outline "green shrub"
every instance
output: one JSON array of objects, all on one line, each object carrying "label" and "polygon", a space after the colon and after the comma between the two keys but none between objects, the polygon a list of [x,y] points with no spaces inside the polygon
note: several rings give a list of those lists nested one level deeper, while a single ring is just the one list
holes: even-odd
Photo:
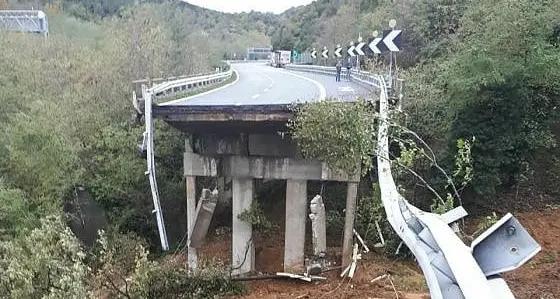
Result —
[{"label": "green shrub", "polygon": [[185,269],[185,265],[172,261],[174,260],[158,262],[148,260],[148,252],[144,243],[141,239],[132,235],[124,235],[116,233],[106,234],[102,232],[99,239],[99,250],[96,268],[92,281],[92,288],[97,293],[101,292],[117,299],[178,299],[213,298],[226,295],[243,295],[246,291],[243,285],[231,281],[226,267],[222,264],[199,265],[202,270],[191,273]]},{"label": "green shrub", "polygon": [[68,299],[79,299],[88,298],[88,291],[86,282],[89,269],[84,263],[85,254],[77,240],[68,227],[66,227],[60,217],[48,217],[41,220],[41,226],[6,242],[0,242],[0,292],[0,298],[24,299],[35,298]]}]

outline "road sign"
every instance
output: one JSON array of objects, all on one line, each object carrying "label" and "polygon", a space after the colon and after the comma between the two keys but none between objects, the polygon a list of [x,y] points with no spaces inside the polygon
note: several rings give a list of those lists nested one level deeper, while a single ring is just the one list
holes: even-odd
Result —
[{"label": "road sign", "polygon": [[352,45],[348,47],[347,52],[351,57],[352,57],[356,56],[355,51],[354,53],[355,47],[356,46]]},{"label": "road sign", "polygon": [[317,52],[314,48],[312,52],[311,51],[311,56],[313,59],[318,58],[316,56]]},{"label": "road sign", "polygon": [[374,38],[372,37],[366,42],[362,49],[362,50],[366,56],[372,56],[374,54],[372,50],[369,46],[369,45],[373,40]]},{"label": "road sign", "polygon": [[338,58],[342,57],[341,50],[342,52],[342,48],[340,47],[338,47],[336,48],[334,53],[337,58]]},{"label": "road sign", "polygon": [[379,47],[380,43],[382,40],[382,38],[376,37],[370,41],[370,42],[368,46],[373,53],[377,54],[381,54],[382,52],[380,48]]},{"label": "road sign", "polygon": [[355,47],[354,52],[358,55],[365,55],[364,50],[363,52],[363,47],[367,44],[363,42],[361,42]]},{"label": "road sign", "polygon": [[400,40],[401,30],[384,30],[383,33],[382,41],[378,43],[377,47],[382,53],[391,52],[396,52],[400,51],[401,39]]},{"label": "road sign", "polygon": [[297,50],[293,50],[292,53],[292,57],[294,60],[298,58],[299,54]]},{"label": "road sign", "polygon": [[328,58],[329,49],[328,51],[328,49],[324,49],[322,52],[322,57],[326,59],[327,58]]},{"label": "road sign", "polygon": [[389,51],[394,52],[398,52],[400,51],[401,41],[400,37],[401,35],[401,30],[390,30],[387,35],[384,34],[383,43],[385,44]]}]

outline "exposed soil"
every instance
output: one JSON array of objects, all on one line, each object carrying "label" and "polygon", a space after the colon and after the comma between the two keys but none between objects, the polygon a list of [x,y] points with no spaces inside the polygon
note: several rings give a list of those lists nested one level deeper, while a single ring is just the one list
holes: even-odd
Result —
[{"label": "exposed soil", "polygon": [[521,268],[505,274],[508,283],[518,299],[551,299],[560,297],[560,265],[559,261],[560,253],[560,209],[556,207],[550,207],[539,212],[525,213],[514,216],[523,224],[528,231],[542,247],[542,251],[535,256],[532,260]]},{"label": "exposed soil", "polygon": [[[393,261],[383,258],[373,252],[364,255],[352,280],[339,278],[340,270],[336,270],[323,274],[328,279],[323,282],[310,283],[296,280],[267,280],[247,282],[250,294],[242,298],[250,299],[257,298],[271,299],[288,298],[292,299],[315,298],[376,298],[381,299],[396,298],[398,292],[398,298],[419,299],[429,298],[421,272],[414,261]],[[560,208],[549,207],[538,212],[514,214],[543,248],[537,256],[521,268],[505,274],[508,283],[518,299],[551,299],[560,297],[560,265],[558,260],[560,256]],[[280,234],[266,237],[259,236],[255,237],[255,264],[258,274],[271,274],[282,271],[283,253],[283,236]],[[231,241],[227,234],[212,240],[199,251],[202,259],[217,258],[226,263],[230,263],[231,249]],[[375,278],[387,273],[391,274],[389,279],[383,279],[371,282]],[[338,256],[337,248],[330,248],[331,255]]]}]

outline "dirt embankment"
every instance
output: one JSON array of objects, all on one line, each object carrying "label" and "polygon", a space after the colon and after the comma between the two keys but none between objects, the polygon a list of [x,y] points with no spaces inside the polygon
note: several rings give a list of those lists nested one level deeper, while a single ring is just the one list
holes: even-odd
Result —
[{"label": "dirt embankment", "polygon": [[[326,299],[343,298],[361,298],[382,299],[397,298],[420,299],[429,298],[422,273],[413,261],[393,261],[380,257],[374,253],[369,253],[360,261],[356,275],[352,280],[340,279],[338,270],[326,274],[327,281],[315,283],[302,282],[291,280],[272,280],[256,281],[247,283],[250,293],[245,299],[254,299],[258,298],[271,299],[287,298],[291,299],[316,298]],[[560,298],[560,208],[548,208],[537,212],[514,214],[543,248],[537,256],[521,268],[505,274],[507,280],[517,299],[553,299]],[[273,238],[269,237],[265,240],[256,240],[256,264],[257,270],[263,273],[273,273],[277,271],[282,271],[283,251],[283,236],[277,236]],[[203,258],[215,257],[229,264],[231,243],[228,237],[210,242],[200,252]],[[383,279],[371,282],[375,278],[386,273],[391,273],[391,279]]]}]

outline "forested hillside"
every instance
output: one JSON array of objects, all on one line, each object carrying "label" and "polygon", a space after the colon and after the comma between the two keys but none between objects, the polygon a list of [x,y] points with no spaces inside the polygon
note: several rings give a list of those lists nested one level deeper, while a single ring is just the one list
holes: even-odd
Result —
[{"label": "forested hillside", "polygon": [[[433,150],[443,168],[454,177],[458,159],[465,147],[464,141],[472,141],[472,163],[458,171],[465,179],[459,190],[470,212],[486,214],[558,204],[560,171],[560,117],[560,0],[318,0],[306,6],[291,9],[280,15],[258,13],[224,14],[177,1],[137,0],[42,0],[34,1],[0,0],[0,9],[44,9],[49,17],[50,37],[46,40],[36,35],[0,33],[0,269],[0,294],[0,298],[213,298],[215,293],[243,293],[243,287],[226,279],[228,273],[209,267],[195,279],[188,278],[185,268],[154,262],[147,250],[159,247],[149,188],[145,174],[145,161],[134,153],[143,129],[134,119],[131,107],[133,79],[195,74],[213,70],[223,58],[244,57],[248,46],[273,46],[278,49],[308,50],[314,47],[344,45],[376,30],[387,29],[389,20],[395,18],[404,38],[403,52],[397,54],[397,74],[406,84],[402,125],[416,132]],[[182,135],[158,121],[156,134],[158,181],[167,216],[177,221],[167,230],[174,245],[184,241],[184,183],[182,173]],[[315,125],[306,132],[320,136],[326,125],[344,124],[350,141],[342,145],[315,138],[314,149],[346,149],[344,156],[331,156],[352,166],[356,158],[347,153],[361,152],[369,162],[375,141],[367,126],[363,140],[355,131],[372,119],[360,105],[344,111],[329,108],[309,110]],[[103,213],[105,231],[95,246],[77,238],[67,223],[81,224],[88,216],[75,207],[84,192]],[[381,208],[372,204],[376,193],[370,190],[370,196],[361,201],[355,227],[364,231],[384,215]],[[409,166],[439,192],[448,192],[448,179],[439,175],[433,162],[411,162]],[[400,182],[420,207],[429,209],[433,198],[419,190],[423,184],[402,174]],[[344,201],[330,201],[329,225],[341,224]],[[363,63],[371,72],[385,71],[385,56]],[[374,241],[378,231],[370,229],[363,237]],[[346,150],[357,144],[359,151]]]},{"label": "forested hillside", "polygon": [[[194,280],[188,280],[184,267],[160,265],[148,259],[148,249],[153,249],[158,242],[149,187],[145,176],[146,162],[135,151],[144,128],[134,120],[132,105],[132,81],[141,78],[196,74],[214,70],[225,54],[235,52],[242,58],[248,46],[269,44],[265,26],[257,21],[268,16],[262,14],[226,15],[177,2],[98,1],[0,1],[0,8],[20,9],[41,8],[48,14],[50,34],[47,39],[37,35],[0,32],[0,180],[0,274],[0,298],[99,298],[100,294],[113,298],[178,298],[184,294],[198,298],[224,292],[242,293],[242,288],[225,280],[223,272],[200,273],[200,282],[212,278],[209,287],[201,286]],[[176,245],[183,236],[186,225],[181,204],[184,200],[184,184],[181,171],[182,136],[162,123],[157,123],[158,171],[162,198],[169,219],[179,219],[168,230],[171,245]],[[122,278],[130,279],[125,296],[120,291]],[[98,228],[104,228],[107,233],[94,244]],[[167,278],[174,282],[174,287],[168,287]],[[91,208],[82,210],[84,204]]]},{"label": "forested hillside", "polygon": [[[474,168],[474,179],[469,189],[471,198],[499,195],[510,188],[530,194],[534,192],[547,196],[556,196],[560,190],[550,183],[558,178],[559,158],[556,142],[558,138],[558,111],[560,88],[560,0],[541,1],[527,0],[514,1],[474,0],[460,1],[438,0],[416,0],[374,1],[352,0],[338,1],[318,0],[307,6],[290,10],[283,14],[281,22],[272,35],[273,46],[304,51],[314,47],[344,45],[356,40],[359,34],[367,38],[375,30],[387,29],[390,18],[397,20],[397,28],[403,30],[403,51],[397,54],[398,74],[407,81],[406,100],[409,126],[413,128],[435,148],[444,160],[450,160],[456,151],[455,144],[456,139],[476,139],[473,150]],[[387,65],[381,60],[366,64],[373,71],[382,71]]]}]

